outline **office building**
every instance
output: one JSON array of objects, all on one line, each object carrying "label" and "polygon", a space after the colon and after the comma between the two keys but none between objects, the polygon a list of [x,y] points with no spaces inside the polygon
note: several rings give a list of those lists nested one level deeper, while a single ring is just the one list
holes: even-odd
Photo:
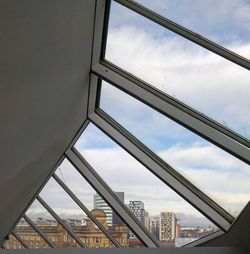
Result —
[{"label": "office building", "polygon": [[150,219],[150,231],[153,236],[158,240],[159,240],[159,216],[151,216]]},{"label": "office building", "polygon": [[145,215],[144,202],[140,201],[130,201],[129,204],[129,208],[140,222],[144,225],[145,225]]},{"label": "office building", "polygon": [[[114,225],[117,226],[123,226],[124,224],[122,220],[120,218],[110,207],[103,199],[99,194],[95,194],[94,197],[94,208],[96,209],[100,209],[104,211],[107,216],[107,224],[110,226]],[[115,193],[118,197],[123,204],[124,202],[124,192],[115,192]]]},{"label": "office building", "polygon": [[159,240],[161,241],[165,241],[174,240],[176,237],[176,221],[175,214],[172,212],[162,212],[160,213],[159,228]]}]

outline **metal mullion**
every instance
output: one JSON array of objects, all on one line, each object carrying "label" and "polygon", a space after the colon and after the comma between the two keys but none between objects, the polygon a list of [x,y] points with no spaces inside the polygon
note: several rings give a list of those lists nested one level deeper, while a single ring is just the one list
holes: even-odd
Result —
[{"label": "metal mullion", "polygon": [[67,224],[63,222],[63,221],[53,210],[40,196],[36,196],[38,197],[36,198],[47,211],[53,216],[56,220],[67,232],[79,245],[83,248],[87,247],[74,233],[68,226]]},{"label": "metal mullion", "polygon": [[[109,15],[110,4],[110,0],[96,0],[95,17],[94,29],[93,38],[92,53],[91,66],[95,66],[99,61],[101,57],[101,52],[105,49],[104,44],[106,34],[103,34],[103,32],[105,24],[105,19],[107,19]],[[94,112],[97,100],[98,91],[97,90],[98,79],[95,75],[91,74],[90,75],[89,93],[88,102],[88,114],[90,114]]]},{"label": "metal mullion", "polygon": [[110,206],[123,220],[134,232],[137,236],[146,246],[151,247],[159,247],[159,243],[156,241],[148,231],[138,220],[125,204],[123,204],[117,196],[105,182],[74,147],[71,149],[67,150],[66,155],[68,159],[75,167],[78,171],[102,197]]},{"label": "metal mullion", "polygon": [[248,164],[250,164],[250,142],[228,129],[193,110],[151,87],[147,84],[121,71],[119,71],[113,66],[106,62],[104,64],[99,64],[94,67],[92,71],[97,75],[108,82],[130,94],[159,112],[175,121],[213,143],[234,156]]},{"label": "metal mullion", "polygon": [[21,244],[24,248],[29,249],[30,247],[28,243],[24,240],[14,231],[13,230],[12,234]]},{"label": "metal mullion", "polygon": [[218,55],[222,56],[222,57],[227,59],[234,63],[243,67],[250,70],[250,61],[247,59],[229,50],[198,34],[186,28],[181,26],[174,22],[154,12],[134,1],[128,0],[115,0],[115,1],[137,13],[158,24],[164,27],[197,44],[213,52]]},{"label": "metal mullion", "polygon": [[88,209],[75,195],[61,179],[55,174],[54,173],[53,177],[57,182],[64,190],[74,201],[87,215],[99,228],[109,239],[116,247],[121,247],[120,243],[113,237],[103,225]]},{"label": "metal mullion", "polygon": [[183,246],[181,247],[198,247],[203,246],[201,245],[207,242],[211,242],[210,241],[222,236],[222,235],[226,234],[225,233],[221,231],[217,231],[215,232],[210,234],[196,240],[190,243],[186,244]]},{"label": "metal mullion", "polygon": [[186,200],[190,203],[198,210],[212,221],[219,227],[224,231],[227,231],[234,219],[234,218],[216,203],[192,184],[187,180],[180,174],[164,161],[157,156],[129,133],[116,123],[102,111],[98,108],[95,113],[90,116],[90,120],[99,128],[135,158],[139,161],[154,174],[165,183],[178,193]]},{"label": "metal mullion", "polygon": [[37,227],[35,223],[26,215],[23,216],[23,217],[32,228],[39,234],[48,245],[52,248],[56,248],[56,247],[53,242],[49,240],[45,234],[38,228],[40,227]]}]

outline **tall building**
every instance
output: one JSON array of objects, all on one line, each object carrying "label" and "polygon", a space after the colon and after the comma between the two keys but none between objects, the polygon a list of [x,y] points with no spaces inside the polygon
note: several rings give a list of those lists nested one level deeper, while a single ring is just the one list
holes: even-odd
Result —
[{"label": "tall building", "polygon": [[[113,212],[112,221],[112,225],[115,226],[123,226],[125,225],[123,221],[121,219],[119,215],[114,211]],[[115,193],[123,204],[124,204],[124,192],[115,192]]]},{"label": "tall building", "polygon": [[140,222],[144,225],[145,225],[145,214],[144,203],[141,201],[130,201],[129,203],[129,207],[130,209]]},{"label": "tall building", "polygon": [[[94,197],[94,209],[100,209],[104,211],[107,217],[107,224],[110,226],[115,225],[120,226],[124,226],[124,224],[122,220],[120,218],[110,207],[102,198],[99,194],[95,194]],[[124,203],[124,192],[115,192],[115,193],[122,202]]]},{"label": "tall building", "polygon": [[144,218],[144,225],[150,232],[150,221],[149,212],[145,211]]},{"label": "tall building", "polygon": [[[140,222],[144,225],[145,225],[145,214],[144,203],[141,201],[130,201],[128,205],[129,208]],[[135,239],[136,237],[133,232],[130,231],[129,236],[130,239]]]},{"label": "tall building", "polygon": [[153,216],[151,217],[150,218],[150,231],[153,236],[158,240],[159,240],[159,216]]},{"label": "tall building", "polygon": [[109,205],[105,202],[99,194],[95,194],[94,197],[94,209],[99,209],[105,212],[105,213],[107,217],[107,223],[110,227],[112,224],[112,210]]},{"label": "tall building", "polygon": [[176,221],[175,214],[172,212],[162,212],[160,213],[159,230],[159,240],[163,241],[174,240],[176,237]]}]

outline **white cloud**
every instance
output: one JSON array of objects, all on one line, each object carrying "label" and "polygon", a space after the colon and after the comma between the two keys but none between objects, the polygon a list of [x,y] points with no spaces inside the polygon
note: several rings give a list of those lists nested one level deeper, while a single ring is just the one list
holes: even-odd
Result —
[{"label": "white cloud", "polygon": [[[111,30],[108,35],[107,54],[107,58],[111,61],[153,85],[161,90],[182,101],[215,119],[246,135],[250,135],[249,131],[250,121],[247,117],[250,106],[249,93],[250,76],[248,71],[243,68],[238,66],[187,41],[173,37],[156,37],[146,32],[139,28],[131,26],[124,26]],[[234,46],[248,53],[250,58],[250,44],[246,45]]]},{"label": "white cloud", "polygon": [[[164,158],[180,172],[187,176],[194,183],[226,209],[236,213],[242,209],[248,201],[250,196],[250,189],[249,184],[250,174],[248,166],[243,163],[228,156],[214,147],[210,146],[205,147],[197,145],[190,147],[175,147],[161,152],[159,155]],[[146,205],[153,214],[165,209],[171,209],[177,212],[195,213],[190,206],[140,164],[119,148],[109,149],[90,149],[82,150],[82,152],[87,159],[97,171],[110,185],[114,190],[125,191],[127,198],[132,199],[137,198],[144,201]]]}]

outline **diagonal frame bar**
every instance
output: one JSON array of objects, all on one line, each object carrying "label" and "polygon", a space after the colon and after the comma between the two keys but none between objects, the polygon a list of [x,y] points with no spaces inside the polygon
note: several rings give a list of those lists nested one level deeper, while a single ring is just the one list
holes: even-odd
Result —
[{"label": "diagonal frame bar", "polygon": [[234,219],[234,218],[216,203],[188,181],[180,174],[171,167],[152,152],[139,141],[121,127],[102,111],[99,109],[94,113],[89,116],[89,117],[92,122],[118,144],[126,150],[130,154],[140,162],[154,174],[166,184],[169,186],[186,200],[190,203],[198,210],[216,224],[220,228],[224,231],[227,231]]},{"label": "diagonal frame bar", "polygon": [[30,248],[28,243],[24,240],[14,231],[13,230],[12,234],[21,244],[24,248],[29,249]]},{"label": "diagonal frame bar", "polygon": [[228,60],[249,70],[250,70],[250,60],[247,59],[229,50],[198,34],[193,32],[187,28],[183,27],[172,21],[167,19],[160,15],[141,5],[135,1],[129,0],[113,0],[124,6],[137,13],[158,24],[189,40],[213,52],[218,55],[219,55]]},{"label": "diagonal frame bar", "polygon": [[121,247],[120,243],[115,239],[103,225],[88,209],[75,195],[61,179],[55,174],[54,173],[53,177],[56,181],[64,190],[74,201],[86,214],[99,228],[109,239],[116,247]]},{"label": "diagonal frame bar", "polygon": [[53,216],[56,220],[67,232],[79,245],[83,248],[87,247],[76,235],[69,227],[53,210],[40,196],[36,196],[38,197],[36,198],[47,211]]},{"label": "diagonal frame bar", "polygon": [[111,189],[97,173],[74,147],[71,149],[67,150],[66,155],[67,159],[71,162],[78,171],[102,197],[112,208],[126,223],[134,232],[146,246],[151,247],[159,247],[159,244],[152,236],[147,230],[138,220],[129,209],[125,206]]},{"label": "diagonal frame bar", "polygon": [[[250,164],[250,142],[247,140],[219,124],[198,113],[182,104],[158,91],[139,79],[137,79],[106,62],[104,62],[95,66],[92,71],[101,78],[136,98],[166,116],[208,140],[234,156],[248,164]],[[90,88],[94,90],[94,87]]]},{"label": "diagonal frame bar", "polygon": [[26,215],[23,216],[23,217],[30,226],[39,234],[48,245],[52,248],[56,248],[55,244],[50,240],[48,238],[30,218]]}]

